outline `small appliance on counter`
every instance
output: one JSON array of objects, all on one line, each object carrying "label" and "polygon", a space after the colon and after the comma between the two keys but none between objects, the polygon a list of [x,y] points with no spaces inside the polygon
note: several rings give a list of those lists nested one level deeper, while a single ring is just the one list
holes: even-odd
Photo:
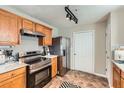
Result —
[{"label": "small appliance on counter", "polygon": [[124,48],[117,48],[119,49],[115,49],[114,52],[114,60],[117,61],[124,61]]},{"label": "small appliance on counter", "polygon": [[5,52],[2,48],[0,51],[0,64],[4,64],[6,60],[5,56]]},{"label": "small appliance on counter", "polygon": [[48,55],[50,55],[50,51],[48,46],[44,46],[43,49],[43,55],[42,53],[43,56]]},{"label": "small appliance on counter", "polygon": [[12,55],[13,51],[14,50],[4,49],[0,49],[0,64],[8,63],[9,62],[14,62],[18,60],[15,60],[15,56]]}]

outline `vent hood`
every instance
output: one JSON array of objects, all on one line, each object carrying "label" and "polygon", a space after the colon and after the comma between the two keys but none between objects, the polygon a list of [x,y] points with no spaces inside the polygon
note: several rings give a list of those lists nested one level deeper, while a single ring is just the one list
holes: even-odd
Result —
[{"label": "vent hood", "polygon": [[34,37],[45,37],[46,35],[42,33],[38,32],[33,31],[35,32],[25,29],[21,29],[21,35]]}]

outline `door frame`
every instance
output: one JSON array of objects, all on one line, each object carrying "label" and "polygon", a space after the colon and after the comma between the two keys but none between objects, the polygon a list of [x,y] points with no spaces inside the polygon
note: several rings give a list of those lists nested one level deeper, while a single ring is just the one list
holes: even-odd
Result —
[{"label": "door frame", "polygon": [[72,39],[73,44],[71,45],[73,45],[72,56],[73,59],[72,64],[73,67],[71,68],[75,69],[75,59],[74,55],[75,49],[75,44],[74,35],[78,33],[81,33],[92,32],[92,34],[93,38],[92,36],[93,43],[92,41],[93,44],[93,48],[92,46],[93,50],[92,55],[93,69],[92,72],[87,72],[90,73],[95,73],[95,67],[94,69],[95,65],[95,30],[87,30],[85,31],[81,31],[73,32],[73,41]]},{"label": "door frame", "polygon": [[[106,32],[105,32],[106,36],[105,36],[105,39],[106,39],[106,44],[108,44],[108,47],[107,47],[107,45],[106,45],[106,51],[108,52],[106,53],[106,69],[108,70],[106,71],[106,77],[108,79],[109,85],[110,87],[113,87],[113,79],[112,79],[112,76],[113,76],[113,71],[112,71],[112,62],[111,62],[111,56],[113,55],[111,54],[111,27],[110,27],[110,23],[108,23],[106,28]],[[107,58],[107,55],[109,57],[109,62]],[[108,41],[107,40],[109,39],[109,43],[107,43]],[[107,48],[108,48],[108,49]],[[107,50],[108,50],[108,51]],[[109,56],[108,55],[109,55]]]}]

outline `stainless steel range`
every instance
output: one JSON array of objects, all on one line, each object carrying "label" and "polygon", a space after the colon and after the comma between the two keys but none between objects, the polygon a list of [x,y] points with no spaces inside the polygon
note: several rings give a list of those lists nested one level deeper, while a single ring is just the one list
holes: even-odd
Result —
[{"label": "stainless steel range", "polygon": [[41,57],[41,55],[40,51],[32,51],[30,52],[26,52],[22,55],[20,57],[21,61],[22,59],[24,63],[29,64],[28,70],[27,81],[28,81],[27,84],[29,86],[26,86],[30,88],[37,87],[42,87],[46,84],[51,80],[51,63],[49,58],[45,58]]}]

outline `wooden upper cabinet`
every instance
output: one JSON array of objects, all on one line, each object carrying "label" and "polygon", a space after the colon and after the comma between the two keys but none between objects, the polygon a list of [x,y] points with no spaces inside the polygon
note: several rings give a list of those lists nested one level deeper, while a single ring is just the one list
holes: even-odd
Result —
[{"label": "wooden upper cabinet", "polygon": [[50,29],[46,27],[44,29],[46,37],[45,35],[44,40],[44,45],[52,45],[52,33],[51,29]]},{"label": "wooden upper cabinet", "polygon": [[25,19],[23,19],[22,24],[22,28],[30,31],[35,31],[35,23],[29,20]]},{"label": "wooden upper cabinet", "polygon": [[36,26],[35,31],[40,32],[44,34],[45,34],[44,30],[44,26],[40,25],[41,24],[36,24],[35,28]]},{"label": "wooden upper cabinet", "polygon": [[14,14],[7,12],[1,9],[0,10],[0,45],[15,45],[19,43],[19,36],[18,21],[18,16],[14,15]]},{"label": "wooden upper cabinet", "polygon": [[48,46],[52,45],[52,29],[45,27],[43,28],[43,32],[45,35],[45,37],[39,39],[39,45],[47,45]]},{"label": "wooden upper cabinet", "polygon": [[27,19],[23,18],[20,17],[15,15],[15,14],[7,12],[7,11],[0,9],[0,45],[15,45],[20,44],[20,39],[21,41],[20,35],[21,37],[20,31],[21,29],[25,29],[31,31],[35,31],[40,32],[46,35],[44,36],[46,37],[39,38],[39,45],[52,45],[52,29],[49,28],[45,26],[39,24],[35,24],[35,23]]}]

